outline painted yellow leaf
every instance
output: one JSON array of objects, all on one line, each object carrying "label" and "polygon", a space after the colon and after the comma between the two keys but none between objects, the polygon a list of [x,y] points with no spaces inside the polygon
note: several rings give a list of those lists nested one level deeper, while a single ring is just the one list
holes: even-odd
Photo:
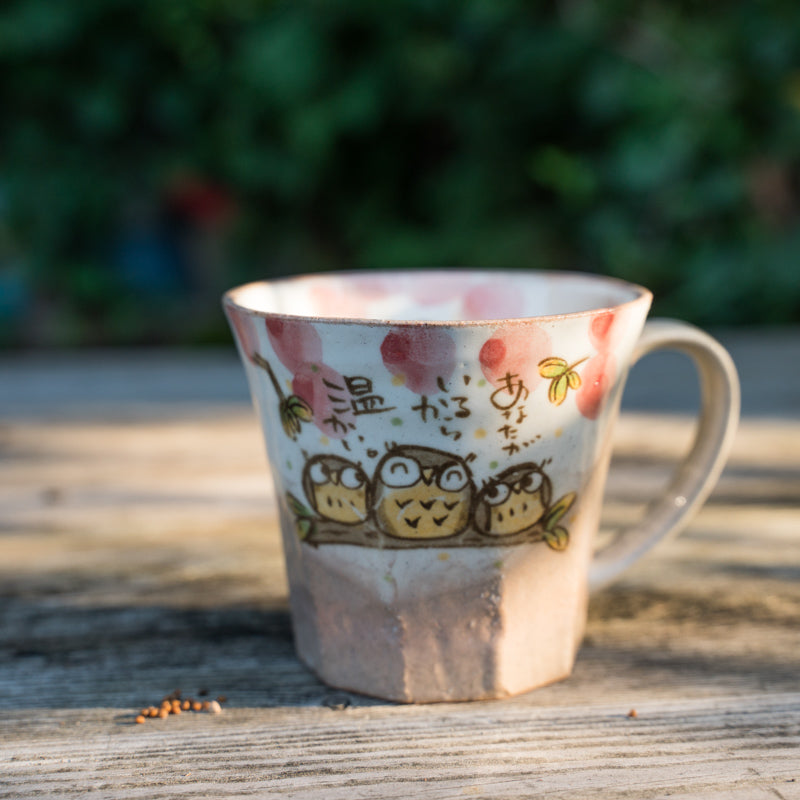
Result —
[{"label": "painted yellow leaf", "polygon": [[288,407],[282,404],[280,410],[280,415],[281,423],[285,433],[290,437],[293,438],[300,432],[301,424]]},{"label": "painted yellow leaf", "polygon": [[550,402],[556,405],[559,405],[563,403],[567,395],[568,385],[568,378],[566,374],[563,374],[551,382],[548,394],[548,398]]},{"label": "painted yellow leaf", "polygon": [[569,367],[567,361],[561,358],[553,357],[549,357],[539,362],[538,367],[540,376],[547,379],[555,379],[560,377]]},{"label": "painted yellow leaf", "polygon": [[561,551],[565,550],[569,543],[569,535],[566,529],[558,527],[551,531],[546,531],[543,537],[548,546],[557,551]]},{"label": "painted yellow leaf", "polygon": [[296,418],[302,421],[307,422],[311,421],[313,416],[313,412],[311,408],[305,400],[297,395],[293,395],[288,399],[288,404],[291,411]]},{"label": "painted yellow leaf", "polygon": [[292,494],[287,492],[286,495],[287,504],[292,513],[301,517],[309,517],[313,516],[313,512]]},{"label": "painted yellow leaf", "polygon": [[301,540],[306,540],[313,531],[314,525],[314,521],[309,518],[299,518],[296,522],[296,528],[298,536]]},{"label": "painted yellow leaf", "polygon": [[554,528],[571,507],[576,497],[576,493],[572,492],[563,496],[557,501],[553,505],[548,512],[544,520],[544,526],[547,530]]},{"label": "painted yellow leaf", "polygon": [[581,379],[577,372],[573,371],[569,371],[567,374],[569,388],[574,390],[578,389],[581,385]]}]

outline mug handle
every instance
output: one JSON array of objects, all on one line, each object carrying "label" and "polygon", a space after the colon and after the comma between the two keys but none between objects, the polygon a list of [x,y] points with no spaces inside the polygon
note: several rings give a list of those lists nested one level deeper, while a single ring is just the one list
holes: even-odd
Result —
[{"label": "mug handle", "polygon": [[651,352],[660,349],[676,350],[689,356],[697,368],[701,392],[699,422],[693,445],[681,462],[664,494],[652,501],[642,521],[618,533],[612,542],[598,552],[590,568],[589,581],[591,591],[604,587],[665,537],[677,534],[708,497],[721,473],[735,435],[740,411],[740,387],[735,365],[727,351],[712,337],[690,324],[675,320],[658,319],[647,322],[634,353],[632,364]]}]

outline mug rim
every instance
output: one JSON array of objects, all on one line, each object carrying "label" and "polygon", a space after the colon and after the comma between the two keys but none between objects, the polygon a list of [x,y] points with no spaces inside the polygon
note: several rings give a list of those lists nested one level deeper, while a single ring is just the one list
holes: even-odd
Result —
[{"label": "mug rim", "polygon": [[[396,326],[426,326],[451,328],[476,327],[506,323],[544,322],[579,318],[619,309],[645,302],[650,306],[653,298],[652,291],[639,284],[617,277],[587,272],[527,269],[498,269],[475,267],[437,267],[435,268],[367,269],[341,270],[291,274],[247,282],[228,289],[222,296],[223,306],[234,308],[247,314],[267,319],[299,320],[319,324],[335,324],[377,327]],[[634,294],[633,298],[609,305],[600,305],[584,310],[549,314],[458,320],[427,319],[423,317],[410,319],[339,316],[294,313],[283,311],[266,311],[237,300],[236,296],[255,287],[279,284],[293,284],[322,279],[349,279],[357,277],[388,278],[402,276],[410,277],[424,275],[429,276],[446,276],[450,279],[459,274],[482,275],[494,279],[502,277],[536,276],[561,282],[581,281],[614,287]]]}]

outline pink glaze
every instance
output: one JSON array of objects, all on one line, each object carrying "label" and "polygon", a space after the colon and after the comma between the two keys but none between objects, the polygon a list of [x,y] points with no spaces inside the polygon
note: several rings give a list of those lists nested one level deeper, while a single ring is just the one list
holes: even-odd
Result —
[{"label": "pink glaze", "polygon": [[270,342],[279,360],[292,372],[296,372],[303,363],[317,363],[322,361],[322,343],[319,335],[313,324],[299,319],[289,319],[275,318],[266,320],[266,327]]},{"label": "pink glaze", "polygon": [[348,426],[353,420],[353,413],[347,405],[345,390],[345,382],[343,376],[323,363],[305,363],[299,365],[292,381],[292,392],[304,400],[313,411],[313,422],[323,433],[332,438],[341,439],[348,433]]},{"label": "pink glaze", "polygon": [[254,354],[258,352],[259,346],[257,333],[255,327],[255,319],[245,313],[230,306],[226,306],[225,310],[229,320],[234,329],[238,341],[247,359],[251,362]]},{"label": "pink glaze", "polygon": [[502,319],[520,317],[524,315],[524,298],[514,288],[502,283],[480,284],[469,290],[464,297],[463,305],[466,319]]},{"label": "pink glaze", "polygon": [[616,372],[615,357],[610,353],[598,353],[586,363],[581,376],[581,385],[576,392],[576,403],[580,412],[584,417],[594,420],[598,418],[609,392],[613,385]]},{"label": "pink glaze", "polygon": [[528,391],[532,391],[542,379],[538,370],[538,365],[541,360],[551,355],[551,343],[549,335],[537,325],[530,324],[498,328],[482,347],[479,354],[479,360],[484,376],[494,386],[507,386],[509,390],[512,383],[521,380]]},{"label": "pink glaze", "polygon": [[388,333],[381,344],[380,351],[383,362],[389,372],[403,379],[405,387],[418,394],[434,394],[441,391],[455,369],[455,344],[448,332],[442,329],[426,326],[397,326]]}]

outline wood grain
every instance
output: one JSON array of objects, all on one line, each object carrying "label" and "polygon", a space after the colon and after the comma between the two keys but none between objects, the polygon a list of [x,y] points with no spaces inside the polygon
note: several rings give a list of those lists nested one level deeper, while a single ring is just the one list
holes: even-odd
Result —
[{"label": "wood grain", "polygon": [[[287,796],[297,798],[613,797],[800,798],[800,421],[788,417],[745,419],[722,482],[686,532],[641,561],[618,584],[593,598],[586,639],[571,679],[518,698],[490,703],[404,707],[327,689],[294,657],[278,531],[259,430],[247,405],[235,399],[177,410],[141,397],[121,412],[119,406],[81,415],[78,401],[63,418],[43,401],[26,415],[21,401],[6,406],[0,437],[0,797],[114,797]],[[692,425],[681,416],[642,413],[622,419],[605,512],[607,529],[632,520],[667,479],[670,465],[689,443]],[[178,688],[189,694],[203,690],[228,697],[222,715],[192,714],[136,725],[134,713]]]},{"label": "wood grain", "polygon": [[492,797],[496,798],[609,796],[637,798],[684,797],[800,798],[797,751],[800,693],[721,700],[643,702],[635,719],[620,705],[539,708],[502,703],[427,708],[231,710],[216,717],[180,717],[133,727],[109,711],[55,712],[34,724],[23,717],[15,720],[26,746],[0,746],[6,768],[0,798],[35,792],[58,797],[135,797],[240,796],[316,798]]}]

